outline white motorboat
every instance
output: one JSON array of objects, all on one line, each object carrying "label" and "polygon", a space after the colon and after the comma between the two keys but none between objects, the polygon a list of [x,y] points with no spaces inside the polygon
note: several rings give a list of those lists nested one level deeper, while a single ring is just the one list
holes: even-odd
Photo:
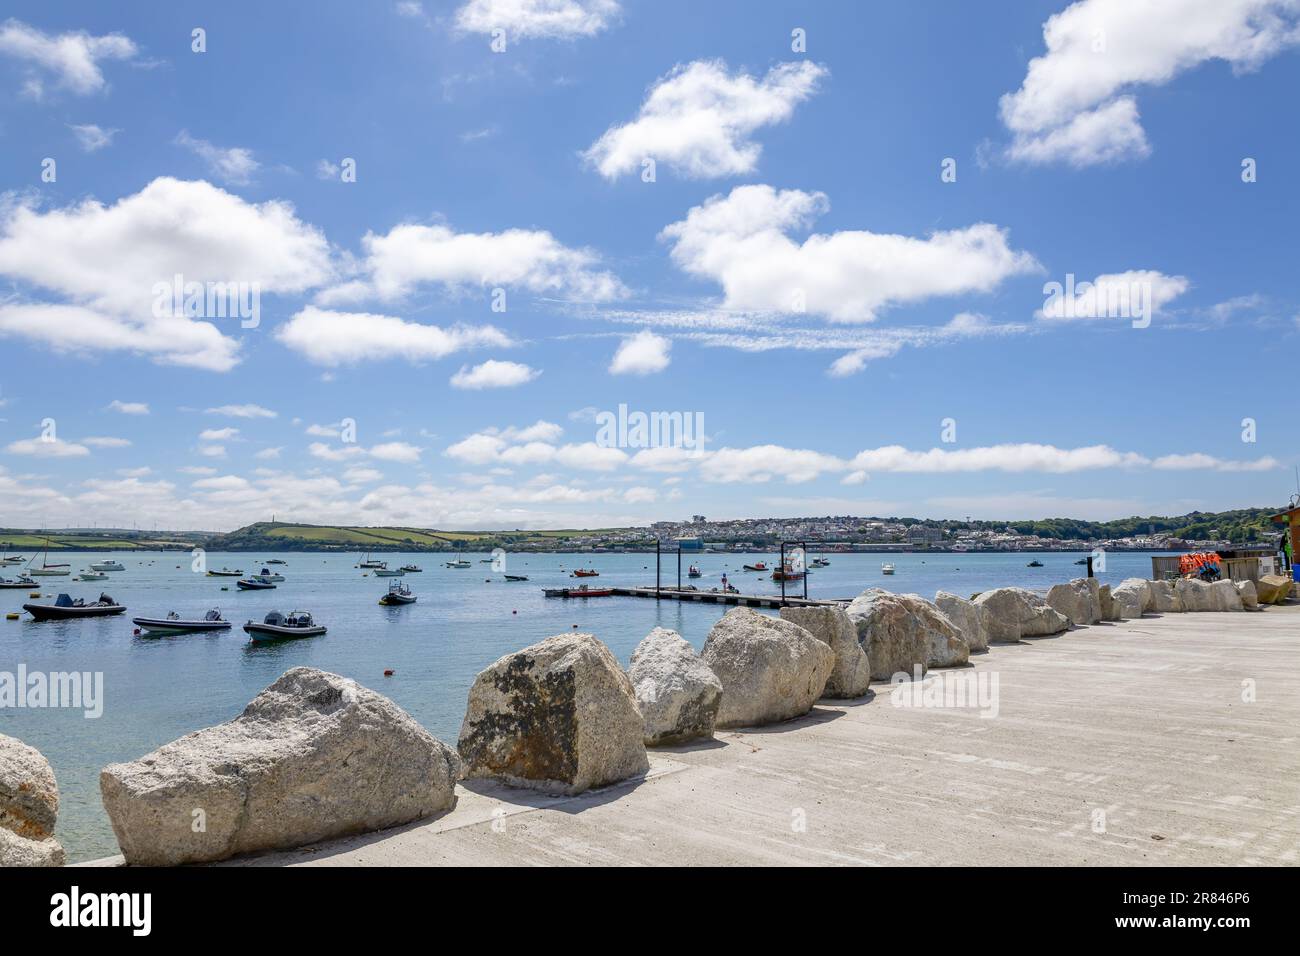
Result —
[{"label": "white motorboat", "polygon": [[385,567],[385,568],[374,569],[372,573],[377,577],[399,577],[404,576],[405,571],[401,569],[389,569]]},{"label": "white motorboat", "polygon": [[463,559],[458,559],[454,561],[446,562],[445,561],[446,567],[451,568],[463,569],[472,567],[472,563],[470,561]]},{"label": "white motorboat", "polygon": [[212,631],[229,629],[232,625],[230,621],[223,619],[219,609],[214,608],[208,611],[203,619],[183,619],[174,611],[169,612],[164,618],[152,618],[138,617],[133,619],[134,624],[150,635],[171,634]]},{"label": "white motorboat", "polygon": [[285,576],[277,572],[272,572],[268,567],[263,567],[260,574],[255,576],[262,580],[274,583],[282,582],[286,581]]},{"label": "white motorboat", "polygon": [[315,624],[309,612],[292,611],[287,616],[275,611],[266,615],[263,622],[259,624],[249,620],[243,628],[253,643],[310,637],[326,634],[326,626]]},{"label": "white motorboat", "polygon": [[881,567],[881,573],[887,575],[893,575],[895,572],[895,566],[889,563],[884,563]]},{"label": "white motorboat", "polygon": [[18,579],[11,579],[0,577],[0,589],[31,589],[39,587],[39,583],[27,575],[19,575]]},{"label": "white motorboat", "polygon": [[117,571],[125,571],[124,566],[119,562],[112,559],[93,563],[90,566],[91,570],[100,572]]},{"label": "white motorboat", "polygon": [[81,581],[87,581],[106,580],[109,576],[101,571],[89,570],[82,570],[75,579]]}]

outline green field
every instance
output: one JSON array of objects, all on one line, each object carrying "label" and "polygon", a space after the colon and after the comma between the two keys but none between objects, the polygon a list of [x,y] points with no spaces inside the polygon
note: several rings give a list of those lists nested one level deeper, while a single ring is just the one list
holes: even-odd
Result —
[{"label": "green field", "polygon": [[[155,550],[177,548],[190,548],[197,544],[201,536],[195,536],[191,539],[146,537],[128,538],[70,534],[52,534],[48,538],[49,551],[72,550]],[[42,534],[25,531],[0,531],[0,547],[12,552],[44,551],[47,537]]]},{"label": "green field", "polygon": [[444,531],[433,529],[406,527],[333,526],[262,522],[210,538],[205,545],[209,550],[257,551],[296,550],[414,551],[489,550],[494,547],[507,545],[518,548],[529,544],[550,547],[569,538],[593,533],[585,530],[536,531]]}]

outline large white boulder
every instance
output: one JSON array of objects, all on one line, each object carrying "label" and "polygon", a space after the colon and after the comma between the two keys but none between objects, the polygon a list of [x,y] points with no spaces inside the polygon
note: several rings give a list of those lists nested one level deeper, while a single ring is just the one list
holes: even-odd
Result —
[{"label": "large white boulder", "polygon": [[990,642],[995,643],[1015,642],[1023,637],[1046,636],[1067,630],[1070,623],[1069,619],[1046,603],[1040,596],[1026,589],[1017,587],[1005,587],[983,592],[976,598],[975,603],[987,609],[989,626],[988,630]]},{"label": "large white boulder", "polygon": [[1234,582],[1239,594],[1244,609],[1258,609],[1258,604],[1257,593],[1254,583],[1248,579],[1244,581]]},{"label": "large white boulder", "polygon": [[1119,587],[1126,587],[1137,592],[1141,599],[1141,611],[1144,613],[1153,609],[1153,598],[1151,588],[1151,582],[1142,578],[1133,577],[1125,579]]},{"label": "large white boulder", "polygon": [[1146,583],[1150,599],[1149,610],[1159,613],[1179,613],[1185,610],[1181,599],[1176,592],[1173,584],[1166,580],[1153,580]]},{"label": "large white boulder", "polygon": [[1100,585],[1098,595],[1102,621],[1115,621],[1120,619],[1118,611],[1115,606],[1112,594],[1112,587],[1107,583],[1106,585]]},{"label": "large white boulder", "polygon": [[1120,620],[1136,619],[1142,616],[1144,607],[1148,600],[1149,591],[1145,586],[1146,582],[1136,579],[1128,579],[1111,591],[1114,608]]},{"label": "large white boulder", "polygon": [[54,837],[59,805],[59,794],[55,776],[47,760],[39,751],[12,737],[0,734],[0,867],[37,866],[61,866],[64,862],[64,850]]},{"label": "large white boulder", "polygon": [[631,681],[608,648],[591,634],[560,634],[503,657],[479,673],[470,691],[457,746],[468,777],[491,777],[515,786],[571,794],[643,774],[650,768],[644,744],[645,728]]},{"label": "large white boulder", "polygon": [[1077,578],[1066,584],[1055,585],[1048,591],[1046,602],[1053,608],[1067,617],[1073,626],[1084,626],[1094,624],[1102,619],[1100,592],[1099,582],[1094,578]]},{"label": "large white boulder", "polygon": [[989,642],[988,625],[989,612],[987,608],[974,602],[943,591],[937,591],[934,602],[935,606],[954,624],[972,652],[986,650]]},{"label": "large white boulder", "polygon": [[1241,596],[1231,581],[1225,580],[1210,583],[1190,578],[1181,578],[1175,584],[1175,592],[1188,612],[1238,611],[1243,610]]},{"label": "large white boulder", "polygon": [[813,607],[783,607],[780,612],[781,619],[796,624],[830,647],[835,656],[835,665],[823,691],[823,697],[849,699],[860,697],[868,691],[871,678],[869,657],[859,642],[855,625],[842,606],[818,606]]},{"label": "large white boulder", "polygon": [[218,860],[243,853],[300,846],[335,837],[397,826],[452,807],[459,765],[454,753],[387,698],[344,677],[307,667],[295,667],[260,693],[234,720],[184,736],[135,761],[106,766],[99,776],[103,803],[127,863],[159,866]]},{"label": "large white boulder", "polygon": [[791,719],[807,713],[821,695],[836,665],[836,656],[829,646],[797,624],[762,614],[748,608],[738,607],[727,612],[712,628],[703,647],[702,658],[722,682],[723,694],[717,720],[718,727],[754,726]]},{"label": "large white boulder", "polygon": [[894,594],[879,588],[870,588],[852,601],[847,610],[870,661],[873,679],[886,680],[901,672],[913,677],[918,667],[923,674],[928,667],[955,666],[968,662],[970,648],[955,625],[934,604],[915,594]]},{"label": "large white boulder", "polygon": [[646,746],[680,744],[691,740],[713,737],[722,691],[722,683],[691,645],[675,631],[656,626],[633,652],[628,673],[644,723],[644,741]]}]

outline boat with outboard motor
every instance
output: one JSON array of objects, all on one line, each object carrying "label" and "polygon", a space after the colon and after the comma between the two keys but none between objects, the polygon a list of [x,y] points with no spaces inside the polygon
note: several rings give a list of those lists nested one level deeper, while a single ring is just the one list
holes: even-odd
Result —
[{"label": "boat with outboard motor", "polygon": [[752,565],[748,564],[743,565],[742,567],[744,571],[757,572],[764,572],[769,570],[767,565],[765,562],[759,561]]},{"label": "boat with outboard motor", "polygon": [[385,606],[396,606],[412,604],[416,602],[417,598],[410,589],[409,585],[399,581],[392,581],[389,585],[387,593],[380,599],[378,603]]},{"label": "boat with outboard motor", "polygon": [[215,577],[238,577],[242,576],[244,572],[240,569],[231,570],[224,566],[219,570],[214,570],[210,569],[206,571],[206,576]]},{"label": "boat with outboard motor", "polygon": [[276,583],[284,582],[286,580],[284,575],[272,571],[267,567],[263,567],[258,575],[252,576],[259,579]]},{"label": "boat with outboard motor", "polygon": [[60,593],[52,605],[28,603],[22,605],[23,609],[29,612],[35,620],[52,620],[115,615],[123,613],[127,608],[102,592],[98,601],[88,604],[82,599],[72,599],[67,593]]},{"label": "boat with outboard motor", "polygon": [[91,570],[100,572],[117,571],[124,571],[125,567],[119,562],[112,559],[93,563],[90,566]]},{"label": "boat with outboard motor", "polygon": [[108,580],[108,574],[99,571],[87,570],[83,569],[75,578],[75,580],[89,582],[87,581]]},{"label": "boat with outboard motor", "polygon": [[273,582],[263,579],[259,576],[253,576],[245,579],[240,579],[236,582],[237,586],[240,590],[261,590],[274,589],[278,586]]},{"label": "boat with outboard motor", "polygon": [[276,610],[267,614],[262,623],[256,623],[250,619],[243,627],[253,643],[295,639],[323,635],[327,630],[325,626],[315,624],[310,612],[291,611],[287,617]]},{"label": "boat with outboard motor", "polygon": [[510,574],[506,573],[504,577],[506,581],[516,582],[527,581],[529,580],[528,576],[524,575]]},{"label": "boat with outboard motor", "polygon": [[15,579],[11,579],[0,577],[0,589],[30,589],[39,587],[41,585],[32,578],[26,575],[20,575]]},{"label": "boat with outboard motor", "polygon": [[208,611],[202,619],[183,619],[175,611],[171,611],[163,618],[138,617],[133,619],[132,623],[151,635],[174,634],[223,630],[231,628],[233,623],[221,617],[220,609],[214,608]]}]

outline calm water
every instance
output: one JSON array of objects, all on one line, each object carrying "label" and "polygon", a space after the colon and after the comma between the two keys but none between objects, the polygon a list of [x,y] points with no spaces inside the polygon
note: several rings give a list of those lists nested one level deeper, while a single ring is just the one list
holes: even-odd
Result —
[{"label": "calm water", "polygon": [[[132,759],[188,732],[235,717],[249,700],[293,665],[310,665],[347,676],[390,696],[440,739],[455,744],[469,686],[479,670],[501,656],[548,636],[577,629],[596,634],[625,664],[636,645],[655,625],[675,629],[698,648],[726,608],[618,597],[582,600],[544,599],[541,587],[574,584],[567,571],[592,564],[602,573],[592,584],[641,585],[654,583],[654,555],[521,555],[508,558],[508,571],[530,575],[529,582],[507,583],[474,553],[470,569],[448,569],[437,555],[384,554],[391,568],[414,562],[425,572],[404,577],[420,599],[415,605],[390,609],[377,604],[390,579],[362,576],[356,555],[286,554],[208,554],[208,566],[258,571],[264,558],[281,557],[289,564],[272,567],[288,578],[275,591],[239,592],[231,579],[193,574],[188,553],[113,554],[126,568],[102,582],[78,582],[68,578],[38,578],[42,592],[95,599],[102,589],[129,608],[123,617],[64,622],[0,621],[0,671],[103,671],[105,710],[99,719],[86,719],[80,710],[0,709],[0,731],[42,750],[56,772],[62,797],[57,833],[74,863],[118,852],[99,799],[98,772],[107,763]],[[995,586],[1018,585],[1039,590],[1080,575],[1076,554],[1037,555],[1046,567],[1027,568],[1032,555],[832,554],[830,567],[809,576],[810,597],[851,597],[870,585],[932,597],[938,588],[964,596]],[[309,609],[330,630],[324,637],[252,647],[239,625],[273,610]],[[215,605],[237,626],[224,633],[157,638],[133,637],[132,616],[160,616],[171,610],[197,617]],[[779,593],[766,575],[740,572],[740,565],[773,555],[698,555],[705,578],[691,582],[707,590],[725,570],[743,593]],[[1151,574],[1149,553],[1109,554],[1102,583]],[[3,611],[17,611],[29,597],[26,590],[0,590]],[[73,572],[108,556],[64,552],[54,560],[70,562]],[[664,584],[675,582],[676,557],[664,561]],[[898,570],[892,578],[881,575],[880,564],[888,559]],[[17,568],[8,567],[0,575],[14,578]]]}]

